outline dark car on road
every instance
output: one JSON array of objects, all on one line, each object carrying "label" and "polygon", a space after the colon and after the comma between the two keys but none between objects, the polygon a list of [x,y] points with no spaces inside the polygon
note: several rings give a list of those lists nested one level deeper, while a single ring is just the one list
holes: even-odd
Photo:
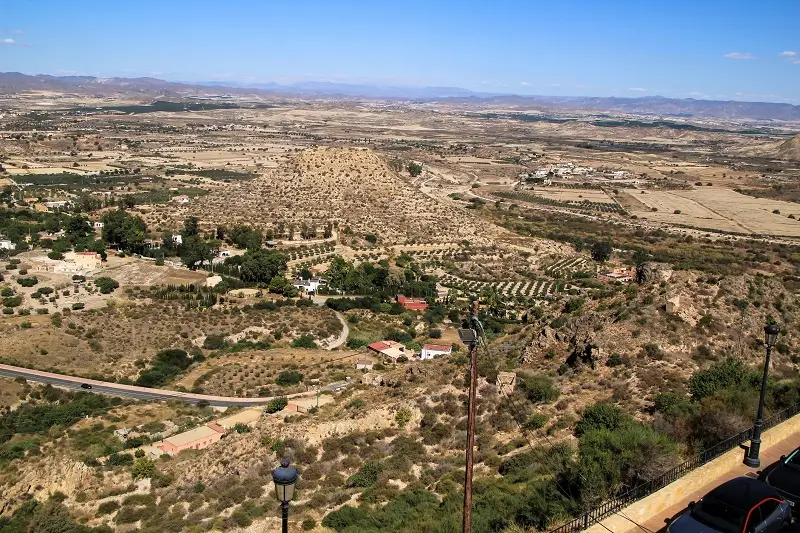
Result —
[{"label": "dark car on road", "polygon": [[667,533],[775,533],[789,526],[791,521],[791,508],[789,503],[782,498],[776,489],[756,479],[745,477],[738,477],[723,484],[711,491],[699,501],[690,503],[687,509],[669,524]]},{"label": "dark car on road", "polygon": [[793,512],[796,516],[800,509],[797,502],[800,502],[800,448],[796,449],[787,456],[782,456],[780,460],[770,465],[759,473],[759,479],[776,489],[781,496],[788,501],[793,507]]},{"label": "dark car on road", "polygon": [[89,384],[84,383],[79,386],[83,389],[92,389],[92,386]]}]

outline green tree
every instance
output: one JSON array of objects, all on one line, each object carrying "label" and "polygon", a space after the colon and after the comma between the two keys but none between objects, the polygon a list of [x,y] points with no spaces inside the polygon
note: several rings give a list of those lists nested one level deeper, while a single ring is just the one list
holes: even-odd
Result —
[{"label": "green tree", "polygon": [[277,276],[285,271],[287,263],[286,257],[282,254],[264,249],[257,250],[248,250],[242,257],[240,271],[240,277],[244,281],[263,283],[269,283]]},{"label": "green tree", "polygon": [[633,260],[635,268],[635,275],[637,283],[643,283],[645,280],[645,268],[651,257],[648,253],[642,250],[637,249],[633,255]]},{"label": "green tree", "polygon": [[85,216],[78,215],[70,218],[65,229],[67,237],[73,244],[75,244],[89,237],[93,232],[92,228],[89,221]]},{"label": "green tree", "polygon": [[95,285],[96,285],[102,294],[109,294],[119,287],[119,283],[112,278],[108,277],[99,277],[94,280]]},{"label": "green tree", "polygon": [[422,173],[423,167],[422,165],[415,162],[409,162],[406,167],[407,170],[412,177],[417,177]]},{"label": "green tree", "polygon": [[191,237],[197,237],[199,230],[199,218],[193,216],[187,217],[184,221],[184,225],[183,230],[181,233],[184,238]]},{"label": "green tree", "polygon": [[104,224],[102,231],[103,240],[112,246],[116,246],[125,251],[142,251],[144,238],[147,228],[145,222],[138,216],[133,216],[122,210],[110,211],[104,215],[102,220]]},{"label": "green tree", "polygon": [[613,250],[612,242],[607,241],[598,241],[593,244],[591,249],[591,253],[592,259],[598,262],[603,262],[607,261],[611,258]]},{"label": "green tree", "polygon": [[184,237],[183,242],[179,248],[179,255],[184,265],[191,270],[195,270],[204,262],[210,262],[212,259],[212,254],[211,247],[208,241],[205,241],[196,236]]},{"label": "green tree", "polygon": [[151,478],[155,476],[157,470],[154,462],[145,458],[140,458],[135,460],[131,471],[133,479],[140,479]]}]

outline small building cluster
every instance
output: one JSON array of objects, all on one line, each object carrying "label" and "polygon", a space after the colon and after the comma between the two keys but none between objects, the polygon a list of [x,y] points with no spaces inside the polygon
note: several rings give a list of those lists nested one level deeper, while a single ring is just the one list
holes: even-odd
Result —
[{"label": "small building cluster", "polygon": [[634,273],[632,269],[619,268],[597,274],[597,280],[610,283],[618,282],[623,283],[629,283],[633,281],[634,277]]},{"label": "small building cluster", "polygon": [[[405,357],[408,359],[417,358],[420,360],[432,359],[436,357],[451,355],[452,351],[452,345],[424,344],[419,354],[416,354],[411,350],[405,347],[402,343],[390,340],[383,340],[368,345],[367,348],[372,352],[384,360],[389,360],[393,363],[397,363],[400,357]],[[356,364],[356,369],[362,370],[372,370],[373,366],[371,361],[364,359],[360,359]]]},{"label": "small building cluster", "polygon": [[400,303],[406,310],[419,311],[424,311],[428,308],[428,304],[424,298],[413,298],[407,297],[403,295],[397,295],[396,298],[397,303]]}]

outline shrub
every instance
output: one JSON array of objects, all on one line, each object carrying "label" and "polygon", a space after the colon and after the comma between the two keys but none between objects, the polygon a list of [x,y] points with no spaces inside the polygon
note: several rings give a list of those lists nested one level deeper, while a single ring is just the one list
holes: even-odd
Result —
[{"label": "shrub", "polygon": [[31,287],[35,285],[39,282],[38,278],[35,276],[32,276],[28,277],[22,277],[17,279],[17,283],[24,287]]},{"label": "shrub", "polygon": [[115,511],[121,507],[118,502],[111,500],[113,501],[108,501],[101,503],[98,507],[98,515],[106,515],[111,513]]},{"label": "shrub", "polygon": [[524,425],[525,429],[531,430],[535,430],[543,428],[547,424],[548,420],[547,414],[539,413],[534,413],[528,420]]},{"label": "shrub", "polygon": [[99,277],[94,280],[94,283],[98,288],[102,294],[109,294],[119,287],[119,283],[112,278],[108,277]]},{"label": "shrub", "polygon": [[203,348],[211,350],[217,350],[223,348],[227,345],[224,335],[218,334],[208,334],[203,343]]},{"label": "shrub", "polygon": [[63,253],[56,251],[52,251],[48,253],[48,257],[53,260],[62,260],[65,258],[64,257]]},{"label": "shrub", "polygon": [[133,464],[134,460],[133,456],[128,453],[113,453],[107,457],[106,466],[124,466]]},{"label": "shrub", "polygon": [[534,403],[551,403],[559,397],[560,391],[553,383],[551,378],[542,374],[537,374],[532,376],[521,376],[520,387],[530,401]]},{"label": "shrub", "polygon": [[269,401],[266,405],[264,409],[264,413],[273,413],[278,412],[284,409],[288,403],[288,399],[284,397],[280,397]]},{"label": "shrub", "polygon": [[81,302],[76,302],[71,305],[71,309],[74,310],[81,310],[85,308],[85,304]]},{"label": "shrub", "polygon": [[318,346],[313,336],[309,334],[305,334],[293,340],[290,347],[295,348],[315,349],[319,347]]},{"label": "shrub", "polygon": [[3,299],[3,306],[6,307],[16,307],[22,304],[22,297],[20,296],[11,296],[13,297],[8,297]]},{"label": "shrub", "polygon": [[619,407],[603,402],[599,402],[586,408],[581,419],[575,426],[575,432],[576,436],[580,436],[590,431],[602,429],[606,429],[612,431],[618,429],[622,424],[624,420],[624,413]]},{"label": "shrub", "polygon": [[291,371],[284,371],[279,374],[275,381],[276,384],[282,386],[287,386],[299,384],[303,379],[304,375],[298,372],[289,370]]},{"label": "shrub", "polygon": [[311,518],[307,518],[303,520],[301,524],[301,528],[305,531],[309,531],[313,530],[316,526],[317,524],[316,520],[315,520]]},{"label": "shrub", "polygon": [[653,359],[659,359],[663,358],[663,352],[658,344],[652,343],[648,343],[642,346],[642,354],[646,357]]},{"label": "shrub", "polygon": [[134,463],[131,472],[133,479],[141,479],[152,478],[156,473],[156,466],[154,462],[148,459],[142,458],[137,458]]},{"label": "shrub", "polygon": [[708,369],[695,372],[689,380],[689,389],[693,399],[698,400],[710,396],[723,389],[732,388],[750,388],[757,387],[760,382],[760,373],[749,368],[742,360],[733,358],[725,358]]},{"label": "shrub", "polygon": [[236,423],[233,427],[232,429],[236,432],[240,434],[243,433],[247,433],[251,432],[251,428],[247,425],[243,423]]},{"label": "shrub", "polygon": [[614,367],[619,366],[625,364],[624,360],[618,353],[614,353],[607,359],[606,364],[609,367]]},{"label": "shrub", "polygon": [[442,333],[441,329],[433,329],[429,331],[428,336],[429,338],[434,339],[439,339],[442,337]]},{"label": "shrub", "polygon": [[380,475],[383,471],[383,467],[378,461],[367,461],[362,465],[360,469],[347,480],[347,487],[358,487],[367,488],[376,484]]},{"label": "shrub", "polygon": [[395,416],[395,420],[400,428],[404,428],[411,419],[413,413],[407,408],[402,408],[397,411]]}]

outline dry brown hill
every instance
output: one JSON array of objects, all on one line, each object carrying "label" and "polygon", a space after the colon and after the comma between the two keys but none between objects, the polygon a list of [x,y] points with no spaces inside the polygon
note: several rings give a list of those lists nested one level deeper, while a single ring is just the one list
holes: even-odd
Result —
[{"label": "dry brown hill", "polygon": [[796,135],[779,145],[777,149],[777,155],[783,159],[797,160],[800,161],[800,135]]},{"label": "dry brown hill", "polygon": [[299,235],[302,223],[313,224],[319,229],[329,222],[338,222],[340,229],[349,228],[355,235],[372,233],[388,243],[421,242],[454,242],[466,239],[483,243],[503,234],[504,230],[481,220],[454,206],[439,202],[425,195],[390,170],[379,156],[367,149],[319,147],[301,151],[285,165],[254,180],[218,190],[193,202],[189,213],[199,217],[204,224],[231,226],[237,224],[257,226],[286,234],[291,224]]}]

